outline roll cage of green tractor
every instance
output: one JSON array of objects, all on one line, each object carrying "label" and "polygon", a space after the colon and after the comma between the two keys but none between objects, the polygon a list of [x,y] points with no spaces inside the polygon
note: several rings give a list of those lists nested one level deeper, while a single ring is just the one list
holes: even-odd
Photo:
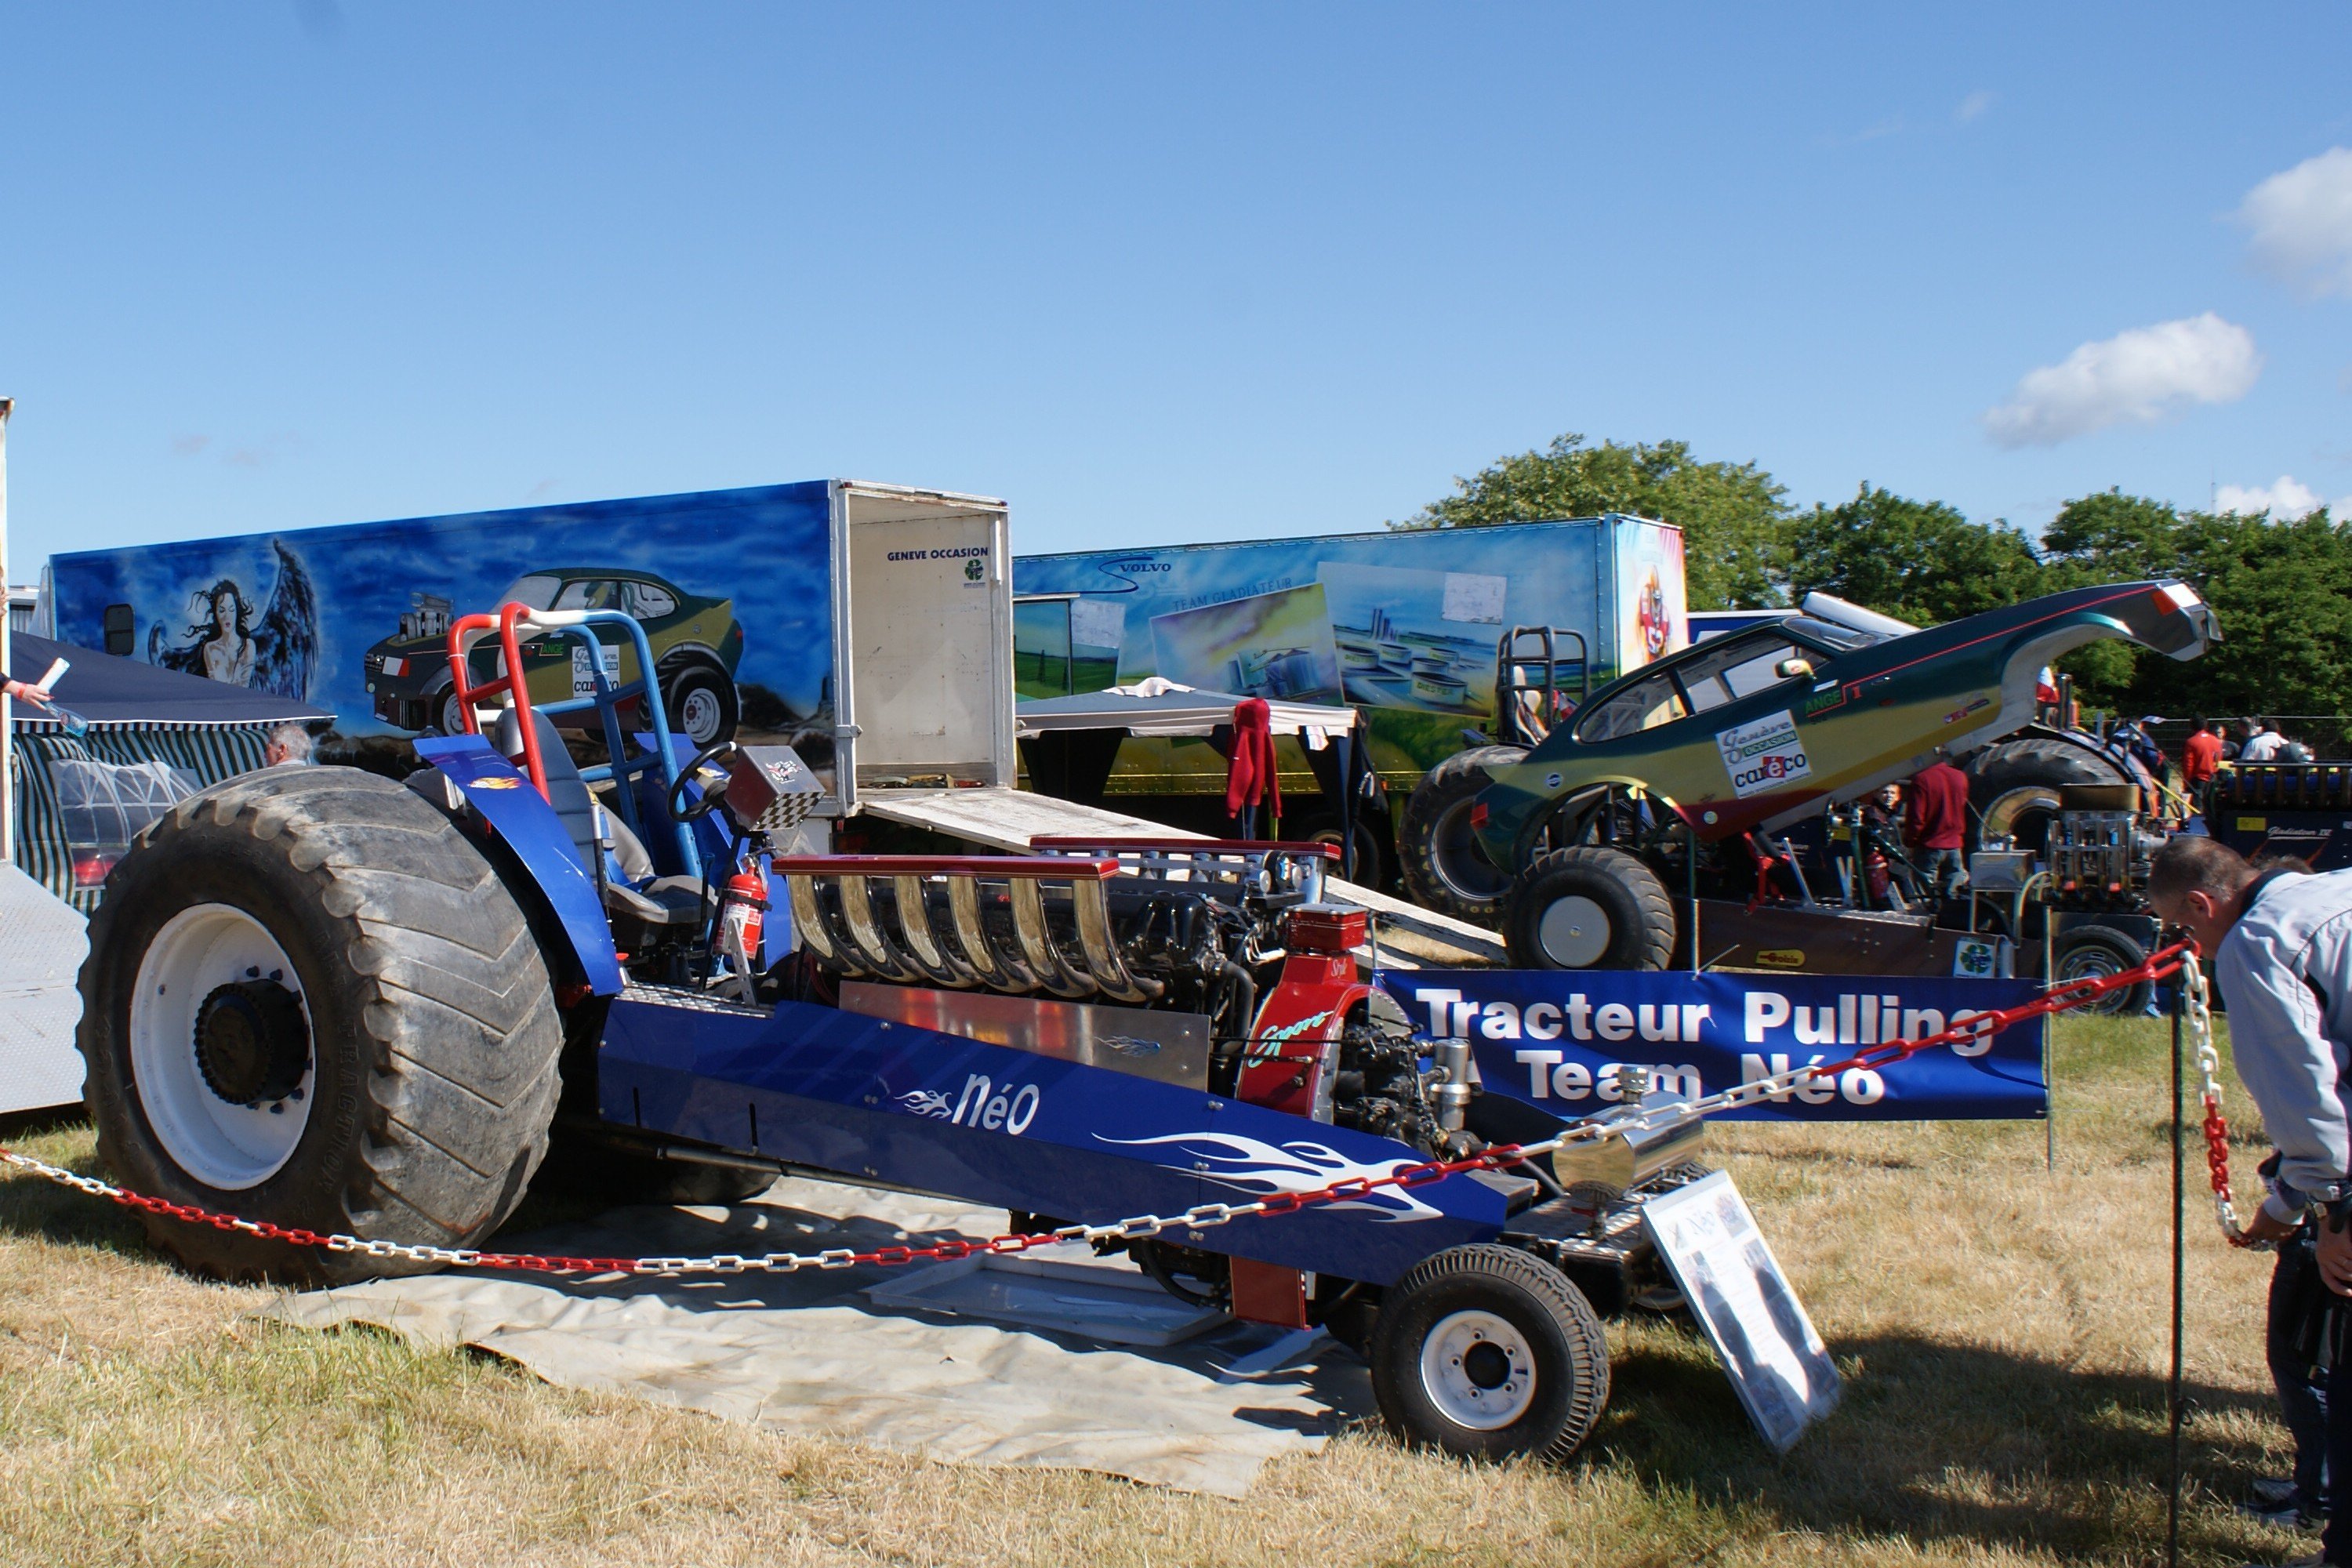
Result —
[{"label": "roll cage of green tractor", "polygon": [[2120,637],[2183,661],[2200,656],[2221,634],[2210,608],[2184,584],[2150,580],[2070,590],[1922,630],[1817,594],[1790,615],[1710,639],[1634,670],[1598,691],[1531,748],[1489,746],[1465,752],[1428,776],[1410,815],[1430,825],[1431,902],[1501,927],[1517,965],[1551,968],[1663,968],[1676,957],[1678,898],[1752,898],[1780,851],[1772,837],[1944,760],[1958,760],[2036,724],[2038,673],[2065,652],[2095,641]]}]

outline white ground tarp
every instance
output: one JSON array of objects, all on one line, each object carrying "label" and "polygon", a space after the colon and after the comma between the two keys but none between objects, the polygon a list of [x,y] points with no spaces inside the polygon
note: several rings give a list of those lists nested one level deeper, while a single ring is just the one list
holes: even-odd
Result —
[{"label": "white ground tarp", "polygon": [[15,866],[0,861],[0,1113],[41,1109],[78,1102],[82,1096],[83,1065],[74,1039],[82,1007],[76,980],[88,949],[84,918]]},{"label": "white ground tarp", "polygon": [[[1275,1331],[1235,1326],[1161,1350],[1109,1346],[969,1320],[885,1310],[859,1293],[896,1270],[861,1268],[821,1273],[567,1281],[548,1277],[447,1273],[296,1295],[278,1310],[289,1321],[315,1327],[369,1322],[431,1345],[470,1344],[514,1361],[553,1384],[636,1394],[781,1430],[826,1435],[957,1463],[1078,1468],[1218,1496],[1242,1496],[1269,1458],[1318,1447],[1328,1432],[1373,1408],[1363,1365],[1323,1338],[1273,1371],[1252,1372],[1279,1342]],[[872,1247],[952,1234],[983,1237],[1003,1225],[1003,1213],[859,1188],[787,1179],[759,1202],[731,1210],[633,1208],[525,1238],[500,1238],[501,1248],[604,1256],[688,1255]],[[1084,1258],[1085,1248],[1056,1247],[1039,1256]]]}]

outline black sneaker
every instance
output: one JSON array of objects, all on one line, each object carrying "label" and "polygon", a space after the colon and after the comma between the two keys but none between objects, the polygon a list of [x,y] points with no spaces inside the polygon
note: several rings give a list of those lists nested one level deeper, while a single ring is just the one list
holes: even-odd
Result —
[{"label": "black sneaker", "polygon": [[2260,1491],[2236,1506],[2239,1512],[2267,1525],[2290,1530],[2317,1530],[2326,1522],[2326,1507],[2309,1502],[2290,1487],[2285,1496],[2274,1501],[2264,1500]]}]

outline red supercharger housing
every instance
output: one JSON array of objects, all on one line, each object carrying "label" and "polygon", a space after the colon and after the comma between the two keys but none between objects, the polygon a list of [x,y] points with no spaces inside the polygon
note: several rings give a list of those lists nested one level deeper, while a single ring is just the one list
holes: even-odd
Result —
[{"label": "red supercharger housing", "polygon": [[[1363,910],[1311,903],[1290,910],[1283,926],[1287,953],[1279,981],[1258,1011],[1245,1051],[1236,1098],[1312,1120],[1330,1121],[1330,1083],[1337,1071],[1341,1039],[1351,1010],[1369,998],[1371,989],[1359,978],[1351,951],[1367,940],[1368,918]],[[1239,1319],[1292,1328],[1307,1326],[1308,1277],[1294,1268],[1237,1257],[1232,1262],[1232,1310]]]},{"label": "red supercharger housing", "polygon": [[1364,910],[1327,904],[1305,904],[1287,912],[1285,941],[1290,951],[1339,956],[1347,954],[1368,939],[1368,915]]}]

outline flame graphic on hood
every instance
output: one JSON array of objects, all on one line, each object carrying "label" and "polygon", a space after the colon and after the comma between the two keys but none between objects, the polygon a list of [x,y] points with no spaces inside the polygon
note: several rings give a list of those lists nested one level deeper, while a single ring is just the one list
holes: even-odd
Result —
[{"label": "flame graphic on hood", "polygon": [[[1205,1131],[1133,1140],[1096,1137],[1106,1143],[1135,1147],[1165,1147],[1184,1158],[1159,1161],[1163,1169],[1199,1172],[1210,1180],[1254,1194],[1318,1190],[1339,1180],[1360,1177],[1384,1177],[1414,1162],[1401,1160],[1367,1163],[1352,1160],[1324,1144],[1301,1140],[1276,1145],[1244,1136]],[[1442,1213],[1402,1188],[1390,1186],[1364,1195],[1317,1206],[1333,1210],[1369,1213],[1377,1223],[1413,1222],[1441,1216]]]}]

